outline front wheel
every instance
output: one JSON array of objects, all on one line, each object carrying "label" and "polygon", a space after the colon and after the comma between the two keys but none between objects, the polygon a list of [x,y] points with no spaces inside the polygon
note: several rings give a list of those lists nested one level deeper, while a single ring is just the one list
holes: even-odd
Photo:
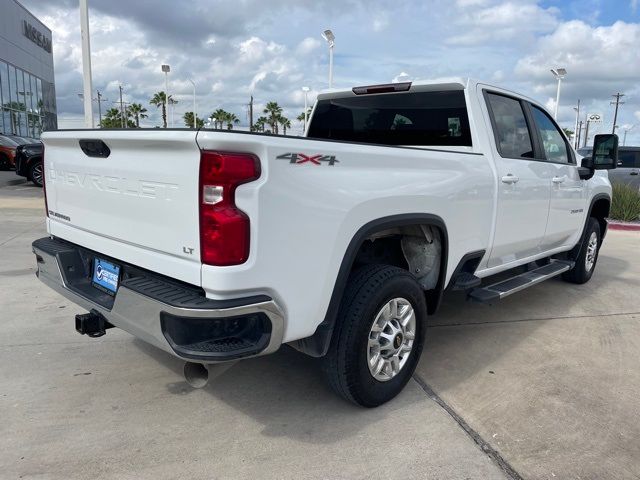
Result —
[{"label": "front wheel", "polygon": [[579,284],[583,284],[590,280],[594,272],[598,257],[601,240],[601,231],[599,222],[595,218],[591,217],[588,221],[586,234],[582,241],[579,254],[575,261],[575,266],[570,270],[563,274],[563,279],[569,282]]},{"label": "front wheel", "polygon": [[323,359],[323,370],[332,389],[347,400],[366,407],[375,407],[392,399],[402,390],[413,374],[421,354],[424,341],[427,310],[424,292],[413,276],[405,270],[387,265],[369,265],[359,269],[351,276],[341,304],[329,351]]}]

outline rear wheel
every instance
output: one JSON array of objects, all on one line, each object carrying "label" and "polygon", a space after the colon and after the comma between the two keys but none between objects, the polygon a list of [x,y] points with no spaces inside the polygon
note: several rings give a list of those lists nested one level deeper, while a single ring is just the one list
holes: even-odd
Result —
[{"label": "rear wheel", "polygon": [[29,173],[29,177],[34,184],[39,187],[43,187],[43,176],[44,174],[42,161],[36,161],[30,166]]},{"label": "rear wheel", "polygon": [[427,312],[424,292],[413,276],[405,270],[388,265],[370,265],[357,270],[350,278],[338,315],[331,345],[327,354],[323,359],[323,370],[333,390],[347,400],[366,407],[375,407],[392,399],[402,390],[411,377],[417,365],[423,347]]},{"label": "rear wheel", "polygon": [[10,168],[9,158],[5,155],[4,154],[0,154],[0,170],[9,170]]},{"label": "rear wheel", "polygon": [[586,234],[582,241],[579,255],[576,259],[574,268],[563,274],[563,279],[569,282],[579,284],[583,284],[589,281],[594,272],[597,261],[599,250],[601,243],[601,234],[600,225],[597,219],[591,217],[588,222]]}]

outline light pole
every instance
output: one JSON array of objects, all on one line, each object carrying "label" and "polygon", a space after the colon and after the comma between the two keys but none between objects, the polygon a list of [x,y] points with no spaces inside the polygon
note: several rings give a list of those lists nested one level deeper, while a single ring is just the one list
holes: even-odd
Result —
[{"label": "light pole", "polygon": [[80,8],[82,51],[83,75],[84,110],[85,124],[86,128],[94,128],[93,110],[92,101],[92,84],[91,61],[89,25],[88,10],[88,0],[80,0],[79,4]]},{"label": "light pole", "polygon": [[327,41],[329,48],[329,88],[332,88],[333,80],[333,52],[335,44],[335,37],[333,33],[329,28],[322,33],[322,37]]},{"label": "light pole", "polygon": [[304,86],[302,89],[304,93],[304,123],[303,134],[306,133],[306,128],[308,120],[308,97],[309,87]]},{"label": "light pole", "polygon": [[193,128],[197,130],[197,125],[196,106],[196,85],[194,80],[193,79],[189,79],[193,86]]},{"label": "light pole", "polygon": [[622,146],[625,146],[626,144],[626,139],[628,131],[632,130],[633,129],[635,125],[625,125],[623,126],[624,134],[623,139]]},{"label": "light pole", "polygon": [[562,80],[566,76],[567,72],[565,68],[559,68],[555,69],[551,69],[552,73],[557,80],[558,81],[557,86],[557,91],[555,107],[554,115],[554,119],[558,120],[557,119],[558,110],[560,97],[561,85]]},{"label": "light pole", "polygon": [[[101,126],[102,122],[101,105],[102,102],[106,102],[109,100],[107,99],[103,99],[103,94],[98,90],[96,90],[97,94],[97,98],[92,98],[92,101],[96,101],[98,106],[99,120],[99,128],[103,128]],[[84,95],[83,93],[79,93],[78,95],[81,100],[84,100]]]},{"label": "light pole", "polygon": [[161,67],[162,72],[166,73],[165,74],[165,108],[166,114],[168,117],[169,109],[169,103],[168,82],[168,74],[171,70],[169,65],[164,63]]},{"label": "light pole", "polygon": [[576,118],[574,134],[574,146],[577,150],[578,146],[578,139],[579,135],[578,132],[578,128],[580,109],[580,99],[578,99],[577,107],[574,107],[574,111],[576,112]]}]

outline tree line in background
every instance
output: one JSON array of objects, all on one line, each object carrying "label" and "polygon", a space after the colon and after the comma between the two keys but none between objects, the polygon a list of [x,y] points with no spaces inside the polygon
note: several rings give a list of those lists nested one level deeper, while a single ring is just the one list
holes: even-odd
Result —
[{"label": "tree line in background", "polygon": [[[140,128],[140,120],[148,117],[148,110],[139,103],[134,103],[120,109],[116,108],[111,108],[104,114],[100,123],[100,128]],[[287,134],[287,130],[291,128],[291,120],[283,115],[283,109],[276,102],[272,101],[267,103],[263,111],[264,115],[259,117],[250,128],[251,131],[275,134]],[[218,109],[207,117],[213,129],[223,129],[232,130],[240,121],[236,114]],[[169,95],[168,100],[164,91],[159,91],[150,99],[149,104],[161,109],[162,121],[162,127],[167,129],[167,102],[172,105],[179,103]],[[186,127],[194,128],[194,111],[188,111],[183,114],[183,120]],[[205,124],[205,119],[196,115],[196,127],[201,129]],[[305,122],[305,113],[303,112],[295,118],[300,122]],[[312,111],[309,107],[307,115]]]}]

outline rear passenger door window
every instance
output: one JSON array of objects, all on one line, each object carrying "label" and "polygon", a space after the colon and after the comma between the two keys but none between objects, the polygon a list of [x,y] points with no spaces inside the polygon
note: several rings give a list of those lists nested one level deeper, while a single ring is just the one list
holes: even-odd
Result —
[{"label": "rear passenger door window", "polygon": [[531,109],[543,149],[546,160],[557,163],[571,163],[571,157],[567,143],[563,135],[548,114],[539,108],[532,105]]},{"label": "rear passenger door window", "polygon": [[496,144],[498,151],[503,158],[525,158],[530,159],[534,157],[533,143],[531,138],[527,121],[521,102],[515,99],[494,93],[487,93],[487,99],[494,130]]}]

